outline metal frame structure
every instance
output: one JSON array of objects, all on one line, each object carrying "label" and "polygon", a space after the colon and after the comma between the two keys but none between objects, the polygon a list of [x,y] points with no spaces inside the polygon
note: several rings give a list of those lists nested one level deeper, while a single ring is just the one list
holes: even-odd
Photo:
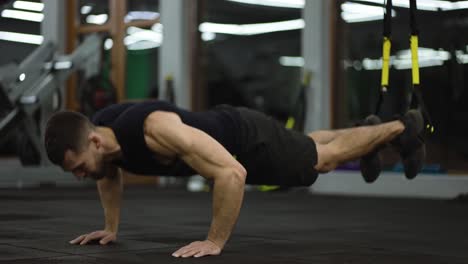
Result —
[{"label": "metal frame structure", "polygon": [[56,49],[56,45],[51,42],[44,43],[40,46],[19,65],[10,64],[0,68],[0,101],[1,109],[4,115],[0,120],[0,139],[3,139],[13,128],[20,127],[22,131],[30,141],[31,147],[30,151],[34,151],[39,154],[39,163],[43,165],[48,163],[43,145],[41,141],[44,129],[46,116],[42,114],[52,107],[56,109],[60,107],[60,103],[54,103],[54,94],[57,94],[56,99],[60,100],[60,85],[74,72],[82,69],[87,77],[97,73],[100,69],[100,57],[102,46],[102,41],[100,37],[96,35],[90,35],[85,40],[72,54],[63,56],[55,56]]},{"label": "metal frame structure", "polygon": [[[80,25],[78,13],[79,7],[79,1],[75,0],[68,0],[66,8],[66,51],[71,52],[77,47],[79,37],[94,33],[108,33],[113,40],[113,47],[111,51],[111,60],[112,64],[111,71],[111,76],[112,82],[116,88],[118,102],[125,100],[125,90],[126,76],[125,72],[126,58],[126,49],[124,43],[125,34],[127,27],[135,26],[143,28],[147,28],[157,23],[161,20],[159,19],[125,22],[124,19],[127,12],[127,2],[119,0],[108,0],[109,8],[109,14],[110,20],[106,23],[102,25]],[[72,76],[67,84],[67,88],[66,109],[78,110],[79,106],[76,94],[77,84],[76,78]]]}]

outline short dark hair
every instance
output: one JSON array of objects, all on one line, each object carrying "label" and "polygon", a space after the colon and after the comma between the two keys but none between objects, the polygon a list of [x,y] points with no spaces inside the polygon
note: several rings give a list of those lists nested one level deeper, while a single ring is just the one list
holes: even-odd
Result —
[{"label": "short dark hair", "polygon": [[94,126],[87,117],[80,113],[71,111],[62,111],[53,114],[47,123],[45,131],[44,142],[47,155],[50,161],[55,164],[61,166],[63,165],[65,153],[68,150],[78,153],[82,152],[85,148],[86,143],[89,132],[95,128]]}]

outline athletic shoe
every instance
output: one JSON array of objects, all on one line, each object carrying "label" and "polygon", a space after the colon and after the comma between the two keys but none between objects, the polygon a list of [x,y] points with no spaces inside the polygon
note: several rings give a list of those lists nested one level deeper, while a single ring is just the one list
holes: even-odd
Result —
[{"label": "athletic shoe", "polygon": [[[381,159],[379,154],[381,147],[377,147],[377,148],[373,150],[369,153],[363,156],[360,160],[360,167],[361,173],[366,183],[373,183],[378,177],[381,171]],[[377,125],[381,123],[381,121],[379,117],[375,115],[370,115],[364,120],[362,125],[367,126],[373,125]]]},{"label": "athletic shoe", "polygon": [[420,146],[415,148],[414,149],[413,151],[405,152],[400,152],[404,169],[405,175],[408,179],[412,179],[416,177],[419,172],[421,171],[426,155],[426,150],[424,142],[421,138],[418,138],[417,141],[420,142]]},{"label": "athletic shoe", "polygon": [[424,128],[424,119],[420,111],[415,109],[411,109],[404,116],[399,119],[405,126],[405,130],[399,136],[394,139],[391,143],[396,146],[400,153],[404,169],[405,175],[408,179],[413,179],[421,171],[426,155],[426,151],[424,141],[421,136]]}]

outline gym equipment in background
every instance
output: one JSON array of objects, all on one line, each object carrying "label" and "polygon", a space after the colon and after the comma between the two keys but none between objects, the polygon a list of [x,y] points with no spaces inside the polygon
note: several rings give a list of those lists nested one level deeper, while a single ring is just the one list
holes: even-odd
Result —
[{"label": "gym equipment in background", "polygon": [[99,65],[103,40],[97,35],[90,35],[83,42],[71,55],[55,56],[57,47],[51,42],[44,43],[40,46],[22,62],[18,65],[14,64],[9,64],[0,68],[0,145],[7,134],[14,129],[18,130],[17,137],[18,155],[23,165],[44,165],[48,164],[42,140],[45,124],[50,114],[62,107],[62,93],[60,87],[70,74],[77,70],[82,70],[87,78],[96,75],[100,69]]},{"label": "gym equipment in background", "polygon": [[[416,13],[417,9],[416,0],[409,0],[410,4],[410,28],[411,32],[410,41],[412,65],[412,87],[411,100],[408,106],[412,109],[419,109],[423,114],[425,120],[426,132],[433,133],[435,129],[433,125],[429,114],[424,104],[420,82],[419,71],[418,48],[418,38],[419,32],[416,21]],[[379,115],[383,104],[385,103],[389,86],[389,72],[390,62],[391,40],[391,30],[392,4],[392,0],[387,0],[384,17],[383,44],[382,66],[381,79],[381,87],[378,102],[376,106],[375,114]]]}]

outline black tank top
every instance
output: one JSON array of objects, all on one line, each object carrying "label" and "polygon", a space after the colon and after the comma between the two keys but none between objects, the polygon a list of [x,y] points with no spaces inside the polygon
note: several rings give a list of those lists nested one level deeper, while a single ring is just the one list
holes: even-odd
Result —
[{"label": "black tank top", "polygon": [[112,105],[99,111],[93,116],[92,121],[96,126],[103,126],[111,128],[114,132],[122,152],[122,159],[114,163],[129,172],[146,175],[173,176],[189,176],[197,173],[183,161],[177,158],[174,162],[168,165],[162,164],[154,158],[154,154],[148,147],[144,139],[144,133],[143,129],[144,121],[149,114],[158,110],[176,113],[185,124],[194,127],[203,131],[215,139],[229,151],[233,156],[240,151],[240,140],[238,131],[240,126],[240,114],[235,108],[225,105],[217,107],[212,110],[201,112],[191,112],[177,107],[167,102],[155,100],[138,103],[127,103]]}]

